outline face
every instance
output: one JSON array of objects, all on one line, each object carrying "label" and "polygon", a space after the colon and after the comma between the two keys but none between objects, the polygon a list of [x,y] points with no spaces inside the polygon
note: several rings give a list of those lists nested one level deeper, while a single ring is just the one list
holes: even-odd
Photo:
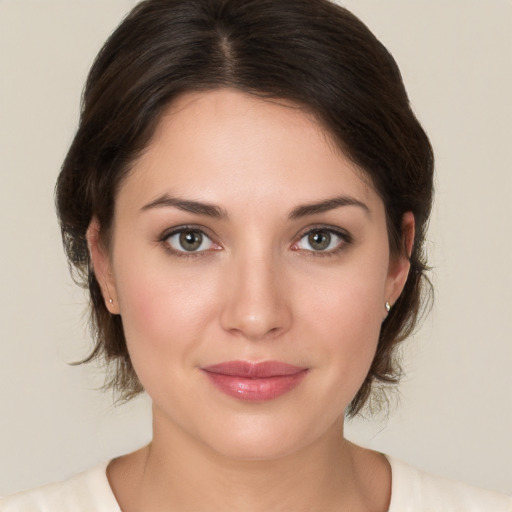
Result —
[{"label": "face", "polygon": [[387,301],[393,303],[399,295],[408,273],[407,257],[390,260],[384,204],[356,167],[338,151],[312,116],[291,105],[264,100],[229,90],[186,94],[176,101],[161,121],[148,150],[141,156],[120,188],[116,202],[111,246],[108,255],[99,244],[94,221],[88,233],[94,265],[110,310],[121,315],[130,356],[139,379],[153,401],[155,430],[173,432],[227,456],[246,459],[279,457],[321,441],[342,428],[344,411],[364,380],[374,355]]}]

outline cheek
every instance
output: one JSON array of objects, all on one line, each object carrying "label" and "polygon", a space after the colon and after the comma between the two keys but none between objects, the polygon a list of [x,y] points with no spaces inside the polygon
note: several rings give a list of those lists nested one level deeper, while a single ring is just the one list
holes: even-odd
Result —
[{"label": "cheek", "polygon": [[[360,273],[351,269],[339,272],[335,275],[326,276],[323,282],[318,283],[313,289],[303,290],[302,294],[305,298],[304,303],[307,307],[302,312],[307,315],[310,311],[311,316],[319,319],[319,327],[324,330],[342,334],[347,338],[366,338],[365,333],[374,333],[379,331],[385,312],[383,300],[386,280],[384,271],[373,272],[370,276],[364,269]],[[370,340],[375,336],[369,336]]]},{"label": "cheek", "polygon": [[214,283],[202,279],[201,286],[197,286],[199,277],[177,271],[168,264],[155,263],[138,266],[134,263],[129,265],[119,265],[121,269],[116,277],[119,283],[118,292],[125,335],[129,352],[135,367],[147,364],[156,365],[161,364],[167,358],[172,360],[185,357],[193,352],[195,345],[199,343],[205,326],[215,314]]},{"label": "cheek", "polygon": [[350,397],[357,391],[365,378],[375,354],[382,322],[385,314],[383,299],[386,277],[385,269],[381,268],[369,275],[364,266],[359,269],[352,266],[349,272],[340,271],[329,279],[317,281],[317,286],[307,291],[303,290],[303,307],[300,314],[306,323],[306,328],[309,334],[309,351],[320,356],[318,364],[325,365],[330,369],[329,374],[330,383],[335,382],[346,389]]},{"label": "cheek", "polygon": [[347,381],[355,379],[362,382],[367,373],[376,351],[381,324],[376,315],[376,301],[373,305],[371,299],[367,294],[357,295],[353,290],[348,296],[343,294],[336,308],[332,302],[328,309],[324,308],[323,313],[317,325],[318,334],[326,341],[325,346],[327,354],[330,358],[330,363],[337,377]]}]

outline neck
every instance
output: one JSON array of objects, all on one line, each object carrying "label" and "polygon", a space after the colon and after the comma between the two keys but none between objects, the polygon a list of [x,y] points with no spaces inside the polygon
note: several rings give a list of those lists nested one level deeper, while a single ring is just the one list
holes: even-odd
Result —
[{"label": "neck", "polygon": [[[150,511],[183,511],[220,510],[224,512],[243,511],[247,512],[290,511],[299,512],[315,510],[330,511],[347,509],[354,510],[388,510],[389,481],[384,485],[380,494],[374,484],[383,480],[375,475],[387,464],[382,458],[377,462],[373,453],[354,446],[344,439],[342,419],[313,444],[291,453],[267,460],[245,460],[225,456],[200,443],[175,427],[160,421],[155,416],[153,441],[146,448],[119,460],[118,474],[124,471],[123,479],[130,490],[116,493],[114,466],[111,472],[111,483],[123,511],[141,510]],[[380,497],[376,505],[376,494]]]}]

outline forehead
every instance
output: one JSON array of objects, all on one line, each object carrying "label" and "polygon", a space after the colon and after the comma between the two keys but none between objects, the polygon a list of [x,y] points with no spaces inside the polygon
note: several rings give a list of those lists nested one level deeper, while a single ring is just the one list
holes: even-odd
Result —
[{"label": "forehead", "polygon": [[316,195],[322,198],[348,192],[365,201],[375,194],[365,174],[348,157],[343,154],[327,132],[312,114],[286,100],[271,100],[228,89],[184,94],[173,103],[161,118],[150,144],[133,166],[130,174],[121,188],[120,197],[129,193],[132,201],[150,201],[163,193],[193,195],[196,199],[231,200],[238,198],[243,201],[260,202],[274,198],[282,199],[288,194],[298,202],[310,200]]}]

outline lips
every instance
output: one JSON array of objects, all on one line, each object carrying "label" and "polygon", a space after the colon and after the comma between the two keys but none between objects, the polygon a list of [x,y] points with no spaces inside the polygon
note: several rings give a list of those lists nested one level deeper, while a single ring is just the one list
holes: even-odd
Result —
[{"label": "lips", "polygon": [[216,388],[231,397],[246,401],[261,402],[275,399],[297,387],[308,372],[308,368],[300,367],[277,361],[252,362],[244,361],[229,361],[205,367],[201,369]]}]

